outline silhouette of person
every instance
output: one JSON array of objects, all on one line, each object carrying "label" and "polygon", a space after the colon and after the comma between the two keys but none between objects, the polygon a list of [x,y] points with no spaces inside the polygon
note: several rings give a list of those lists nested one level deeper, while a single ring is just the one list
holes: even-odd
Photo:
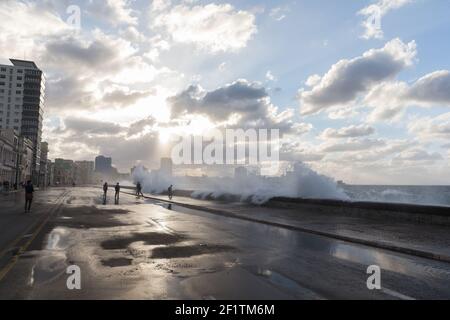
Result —
[{"label": "silhouette of person", "polygon": [[121,188],[119,183],[117,183],[115,187],[115,203],[118,204],[119,204],[120,190]]},{"label": "silhouette of person", "polygon": [[142,195],[143,198],[144,196],[142,192],[142,187],[140,182],[138,182],[136,186],[136,194],[139,199]]},{"label": "silhouette of person", "polygon": [[173,196],[173,185],[170,185],[168,189],[168,192],[169,200],[172,200]]},{"label": "silhouette of person", "polygon": [[106,204],[107,194],[108,188],[108,184],[106,181],[103,186],[104,195],[103,196],[104,204]]},{"label": "silhouette of person", "polygon": [[31,181],[27,181],[27,183],[25,186],[25,212],[30,212],[33,198],[34,188]]}]

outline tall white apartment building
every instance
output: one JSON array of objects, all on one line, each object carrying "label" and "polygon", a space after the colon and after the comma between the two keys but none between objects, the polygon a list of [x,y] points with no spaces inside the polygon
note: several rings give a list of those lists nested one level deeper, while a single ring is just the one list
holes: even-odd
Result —
[{"label": "tall white apartment building", "polygon": [[45,89],[45,78],[43,72],[38,68],[34,62],[22,60],[10,59],[12,65],[0,65],[0,129],[14,129],[18,134],[31,140],[34,146],[33,155],[32,172],[34,183],[37,183],[39,176],[39,172],[41,148],[42,124],[43,120]]}]

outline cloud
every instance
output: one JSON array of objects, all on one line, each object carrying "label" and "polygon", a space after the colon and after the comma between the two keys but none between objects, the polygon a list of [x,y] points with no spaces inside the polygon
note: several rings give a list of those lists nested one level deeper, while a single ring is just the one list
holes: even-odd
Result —
[{"label": "cloud", "polygon": [[65,77],[59,78],[51,78],[47,80],[46,91],[46,110],[52,112],[62,112],[62,110],[73,109],[85,109],[95,105],[96,99],[92,90],[88,87],[88,83],[84,79],[74,75],[66,75]]},{"label": "cloud", "polygon": [[277,79],[272,73],[270,70],[268,71],[267,72],[265,78],[266,76],[266,80],[271,81],[276,81]]},{"label": "cloud", "polygon": [[112,26],[116,27],[122,24],[132,25],[136,26],[138,23],[138,19],[135,15],[136,13],[130,7],[130,0],[91,0],[89,5],[86,10],[95,17],[99,19],[103,20],[107,22]]},{"label": "cloud", "polygon": [[300,111],[302,115],[309,115],[318,113],[329,108],[354,103],[359,96],[365,93],[376,85],[385,81],[393,78],[401,71],[412,64],[416,54],[416,45],[414,41],[406,44],[399,39],[390,40],[382,49],[372,49],[366,52],[362,56],[349,60],[345,59],[340,61],[333,65],[327,73],[318,80],[316,75],[313,82],[310,78],[307,82],[313,86],[307,89],[303,88],[300,91],[298,96],[301,107]]},{"label": "cloud", "polygon": [[340,157],[336,160],[342,163],[348,163],[352,164],[357,163],[368,163],[366,164],[374,163],[392,156],[409,149],[417,145],[417,142],[409,140],[387,140],[385,144],[366,150],[359,150],[352,152],[345,153]]},{"label": "cloud", "polygon": [[321,152],[317,150],[312,146],[307,143],[294,138],[296,137],[291,135],[290,139],[284,140],[281,145],[280,150],[280,161],[287,161],[294,162],[298,161],[305,162],[315,162],[323,160],[326,154]]},{"label": "cloud", "polygon": [[157,76],[160,83],[175,73],[171,70],[162,66],[158,68],[141,56],[133,45],[119,35],[107,34],[96,28],[88,39],[71,35],[58,38],[50,37],[45,43],[41,62],[44,66],[47,75],[48,93],[46,103],[50,111],[60,113],[70,109],[80,111],[116,107],[125,108],[155,93],[153,82]]},{"label": "cloud", "polygon": [[194,114],[203,115],[216,122],[228,122],[237,127],[248,128],[246,127],[261,128],[278,128],[281,130],[290,130],[292,125],[291,120],[293,114],[292,110],[288,109],[279,113],[277,108],[271,103],[270,98],[265,88],[261,87],[259,84],[250,82],[246,80],[239,80],[212,91],[206,91],[198,85],[192,85],[186,90],[168,99],[172,112],[172,119]]},{"label": "cloud", "polygon": [[316,162],[324,160],[325,154],[321,153],[316,153],[305,150],[297,150],[291,151],[285,150],[281,150],[280,153],[280,161],[299,162]]},{"label": "cloud", "polygon": [[327,142],[319,146],[319,149],[323,152],[329,153],[332,152],[349,152],[365,150],[377,147],[381,147],[386,145],[386,141],[379,139],[355,139],[351,138],[344,142]]},{"label": "cloud", "polygon": [[227,63],[226,62],[222,62],[218,67],[218,69],[220,72],[224,72],[225,71],[227,67]]},{"label": "cloud", "polygon": [[297,135],[302,135],[309,132],[313,129],[313,125],[309,123],[294,123],[292,126],[293,132]]},{"label": "cloud", "polygon": [[157,15],[152,23],[153,28],[163,28],[171,38],[177,43],[192,44],[201,49],[212,53],[236,51],[245,47],[257,30],[255,23],[255,16],[249,12],[241,10],[237,11],[231,4],[213,4],[190,6],[182,4],[174,7],[168,11],[164,11]]},{"label": "cloud", "polygon": [[399,154],[395,157],[394,157],[393,161],[402,161],[400,162],[406,161],[410,162],[423,161],[432,162],[440,160],[444,160],[441,154],[436,152],[432,153],[429,152],[423,149],[418,148],[410,150],[406,151],[405,151]]},{"label": "cloud", "polygon": [[406,99],[419,104],[430,105],[438,105],[440,104],[450,106],[450,72],[447,70],[440,70],[429,74],[421,78],[412,85],[408,90],[406,94]]},{"label": "cloud", "polygon": [[441,70],[427,74],[411,84],[403,82],[388,82],[380,84],[373,88],[364,99],[366,105],[374,108],[368,118],[369,121],[373,122],[382,120],[399,119],[407,107],[411,106],[430,107],[437,106],[450,107],[450,72],[447,70]]},{"label": "cloud", "polygon": [[359,11],[358,14],[366,17],[366,20],[361,24],[366,29],[362,37],[363,38],[368,39],[375,38],[379,39],[383,38],[383,31],[381,28],[381,19],[389,12],[398,9],[411,2],[411,0],[378,0],[377,2],[366,7]]},{"label": "cloud", "polygon": [[49,37],[58,37],[65,36],[74,32],[61,18],[56,11],[39,2],[8,0],[2,0],[0,3],[0,51],[10,57],[23,57],[25,53],[26,56],[39,58],[43,54],[44,48],[42,44]]},{"label": "cloud", "polygon": [[[121,170],[126,172],[134,163],[141,162],[148,167],[156,167],[159,163],[160,157],[169,154],[159,142],[159,138],[157,128],[152,127],[154,123],[154,119],[149,118],[126,126],[119,125],[115,123],[84,118],[72,117],[67,117],[64,121],[64,125],[53,129],[47,128],[46,138],[52,147],[51,148],[52,157],[70,158],[74,160],[79,160],[92,159],[99,154],[103,154],[112,157],[115,165]],[[142,129],[139,135],[134,134],[134,128]],[[151,130],[143,130],[146,128]]]},{"label": "cloud", "polygon": [[328,112],[328,116],[329,118],[334,120],[339,119],[348,119],[353,118],[359,115],[359,111],[357,110],[358,108],[354,106],[344,107],[339,107],[341,106],[337,107],[334,107],[330,108]]},{"label": "cloud", "polygon": [[140,100],[156,93],[156,90],[140,91],[129,91],[119,89],[106,93],[103,97],[103,102],[106,104],[110,104],[114,106],[122,107],[126,107],[135,103]]},{"label": "cloud", "polygon": [[64,121],[65,127],[65,131],[69,131],[74,133],[78,135],[117,135],[125,129],[119,125],[110,122],[106,122],[89,119],[85,119],[72,117],[67,117]]},{"label": "cloud", "polygon": [[290,9],[286,6],[284,7],[276,7],[271,9],[269,15],[271,18],[277,21],[281,21],[285,19],[288,12],[290,12]]},{"label": "cloud", "polygon": [[434,117],[422,117],[411,121],[408,127],[409,132],[416,135],[421,139],[428,141],[434,141],[437,139],[450,140],[450,111],[441,115]]},{"label": "cloud", "polygon": [[85,71],[95,72],[98,76],[99,71],[105,72],[106,71],[110,72],[121,69],[125,66],[124,61],[135,53],[136,49],[132,47],[131,43],[121,38],[108,35],[97,29],[93,33],[93,39],[90,41],[75,37],[70,36],[62,38],[50,38],[46,44],[47,53],[46,58],[46,62],[51,64],[56,67],[64,65],[66,69],[69,67],[75,69],[78,73],[82,67]]},{"label": "cloud", "polygon": [[365,124],[362,124],[357,126],[353,125],[339,129],[328,128],[324,130],[321,136],[324,139],[347,138],[350,138],[367,136],[371,135],[376,132],[374,128]]},{"label": "cloud", "polygon": [[156,12],[165,10],[165,9],[169,8],[171,4],[171,0],[154,0],[152,1],[151,10]]},{"label": "cloud", "polygon": [[10,0],[2,0],[0,3],[0,12],[2,31],[1,35],[4,36],[14,35],[18,38],[31,38],[35,37],[40,38],[64,33],[70,30],[70,28],[55,11],[49,10],[41,10],[43,7],[42,3],[37,2]]}]

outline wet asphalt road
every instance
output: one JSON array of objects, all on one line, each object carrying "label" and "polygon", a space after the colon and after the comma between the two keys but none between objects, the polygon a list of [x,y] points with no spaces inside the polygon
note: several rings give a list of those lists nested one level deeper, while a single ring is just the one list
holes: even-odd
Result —
[{"label": "wet asphalt road", "polygon": [[[35,207],[31,215],[24,215],[20,197],[0,202],[0,241],[2,256],[0,260],[0,299],[450,299],[450,264],[391,252],[257,223],[223,217],[200,211],[188,209],[122,194],[120,205],[114,205],[114,195],[109,193],[107,204],[103,205],[101,190],[94,188],[61,188],[37,193]],[[366,272],[369,265],[378,265],[381,269],[381,290],[368,290],[366,283],[368,276]],[[71,265],[79,266],[81,273],[81,290],[68,290],[66,269]]]}]

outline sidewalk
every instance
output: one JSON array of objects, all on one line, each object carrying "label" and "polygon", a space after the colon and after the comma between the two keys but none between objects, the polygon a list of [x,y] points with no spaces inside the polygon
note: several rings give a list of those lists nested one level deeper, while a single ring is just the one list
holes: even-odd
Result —
[{"label": "sidewalk", "polygon": [[445,226],[423,225],[412,222],[407,222],[373,219],[346,216],[314,212],[300,209],[281,209],[262,207],[239,203],[224,203],[195,199],[187,197],[176,197],[170,202],[166,196],[153,195],[148,198],[178,205],[188,208],[201,210],[216,214],[275,226],[319,235],[393,251],[441,261],[450,262],[450,228]]}]

